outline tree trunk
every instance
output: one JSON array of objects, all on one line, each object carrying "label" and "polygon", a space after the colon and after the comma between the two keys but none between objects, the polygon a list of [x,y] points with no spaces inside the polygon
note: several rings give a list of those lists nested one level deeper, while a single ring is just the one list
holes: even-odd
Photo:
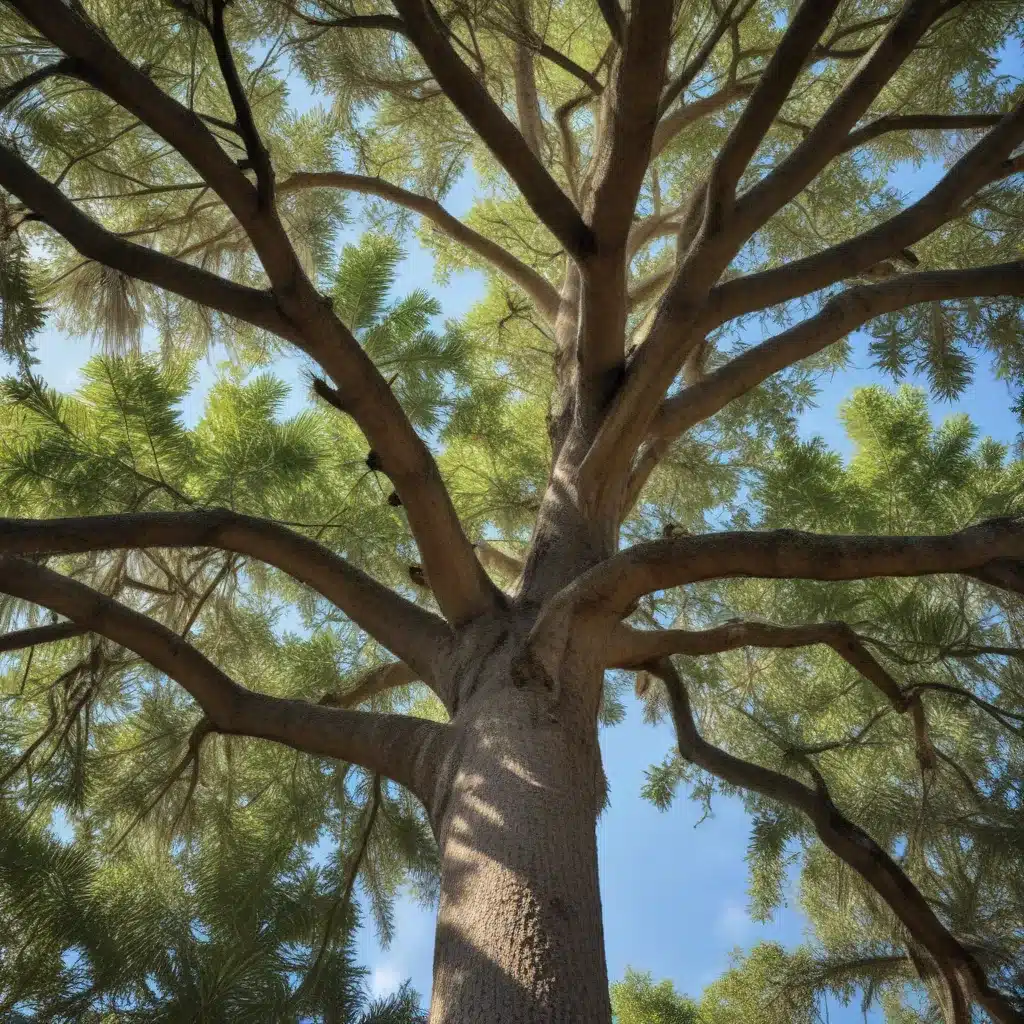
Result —
[{"label": "tree trunk", "polygon": [[578,688],[561,692],[535,668],[524,670],[492,651],[455,721],[460,733],[450,769],[434,803],[432,816],[441,854],[441,894],[435,946],[431,1024],[570,1024],[608,1024],[610,1009],[599,892],[595,827],[604,785],[590,696],[581,697]]}]

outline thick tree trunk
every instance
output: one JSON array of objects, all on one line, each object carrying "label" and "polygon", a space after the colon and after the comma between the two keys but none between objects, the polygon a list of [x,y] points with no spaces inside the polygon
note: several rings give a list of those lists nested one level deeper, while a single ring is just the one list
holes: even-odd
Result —
[{"label": "thick tree trunk", "polygon": [[576,690],[560,692],[536,670],[518,668],[499,653],[488,658],[456,720],[460,734],[449,773],[438,793],[432,815],[442,858],[441,896],[435,947],[431,1024],[503,1024],[608,1023],[610,1011],[598,882],[595,824],[603,793],[603,779],[591,701]]}]

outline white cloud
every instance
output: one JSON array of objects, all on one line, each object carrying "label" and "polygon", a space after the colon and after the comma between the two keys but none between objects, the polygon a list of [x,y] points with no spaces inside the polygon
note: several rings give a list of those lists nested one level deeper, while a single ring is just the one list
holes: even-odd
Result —
[{"label": "white cloud", "polygon": [[405,972],[400,971],[396,965],[384,963],[373,968],[369,982],[370,991],[374,999],[389,995],[396,991],[405,979]]},{"label": "white cloud", "polygon": [[734,942],[740,942],[748,936],[754,927],[754,923],[749,916],[745,907],[737,902],[728,902],[719,914],[715,924],[715,931],[722,938]]}]

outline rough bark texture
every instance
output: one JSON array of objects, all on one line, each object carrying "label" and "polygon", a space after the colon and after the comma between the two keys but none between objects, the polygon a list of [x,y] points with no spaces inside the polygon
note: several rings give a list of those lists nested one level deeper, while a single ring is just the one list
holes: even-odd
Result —
[{"label": "rough bark texture", "polygon": [[591,693],[600,677],[599,665],[579,666],[558,686],[523,652],[531,617],[514,614],[479,625],[460,645],[463,655],[456,664],[461,701],[453,727],[451,753],[431,802],[431,816],[442,858],[441,897],[436,936],[431,1024],[467,1024],[479,1021],[542,1024],[576,1021],[609,1021],[610,1013],[598,880],[595,826],[604,788]]}]

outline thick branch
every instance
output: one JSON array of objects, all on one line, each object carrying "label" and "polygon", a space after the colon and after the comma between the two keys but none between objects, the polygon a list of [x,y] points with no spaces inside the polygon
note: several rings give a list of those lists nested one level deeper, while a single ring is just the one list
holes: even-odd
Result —
[{"label": "thick branch", "polygon": [[839,0],[804,0],[776,48],[748,103],[719,153],[712,171],[708,203],[709,233],[713,232],[727,216],[740,178],[785,101],[808,56],[821,36],[839,4]]},{"label": "thick branch", "polygon": [[945,7],[941,0],[910,0],[888,27],[855,74],[846,82],[828,108],[797,147],[761,181],[741,197],[736,207],[733,228],[740,243],[812,181],[835,156],[861,142],[850,142],[848,133],[891,79]]},{"label": "thick branch", "polygon": [[734,210],[736,185],[789,94],[807,56],[826,27],[840,0],[803,0],[714,163],[706,187],[692,198],[696,205],[691,215],[700,223],[699,231],[665,292],[645,340],[616,389],[580,468],[581,490],[604,515],[618,513],[630,463],[665,392],[700,337],[695,329],[709,290],[739,248],[728,228]]},{"label": "thick branch", "polygon": [[295,329],[281,313],[270,293],[236,284],[195,266],[173,258],[156,250],[121,239],[101,226],[76,207],[74,202],[6,147],[0,145],[0,185],[16,196],[46,223],[65,238],[83,256],[217,311],[237,318],[291,340],[295,340]]},{"label": "thick branch", "polygon": [[520,133],[457,54],[439,24],[440,19],[429,0],[392,0],[401,15],[408,35],[441,88],[516,183],[529,206],[573,258],[582,260],[593,249],[592,235],[575,207],[527,144]]},{"label": "thick branch", "polygon": [[541,314],[551,323],[556,318],[559,301],[557,290],[540,274],[499,245],[468,226],[450,213],[436,200],[404,189],[380,178],[338,171],[322,172],[296,172],[281,182],[278,187],[279,194],[315,188],[337,188],[386,199],[424,216],[439,230],[495,267],[532,299]]},{"label": "thick branch", "polygon": [[906,274],[881,284],[855,286],[830,299],[818,314],[744,352],[711,373],[701,382],[664,401],[651,426],[651,436],[661,439],[673,438],[714,414],[776,373],[838,341],[873,318],[919,303],[984,296],[1024,296],[1024,260],[1010,263],[971,269]]},{"label": "thick branch", "polygon": [[828,286],[836,281],[852,277],[925,237],[961,211],[965,203],[982,187],[1024,169],[1024,162],[1019,158],[1010,159],[1012,152],[1024,139],[1024,102],[1021,102],[957,162],[925,196],[891,219],[849,240],[778,268],[724,282],[713,289],[709,298],[712,326],[752,311],[785,302]]},{"label": "thick branch", "polygon": [[657,111],[669,50],[673,9],[672,0],[649,0],[635,8],[629,23],[624,46],[604,97],[608,110],[602,133],[601,148],[592,171],[595,184],[593,200],[588,204],[589,222],[594,232],[599,252],[621,251],[633,219],[636,203],[652,154],[652,144],[658,124]]},{"label": "thick branch", "polygon": [[602,100],[605,110],[597,150],[589,172],[596,184],[585,213],[595,236],[596,251],[584,267],[584,283],[578,357],[581,368],[580,391],[585,414],[601,408],[618,379],[624,357],[623,341],[628,305],[626,292],[627,242],[638,198],[648,169],[671,38],[671,28],[674,5],[672,0],[649,0],[633,8],[618,62]]},{"label": "thick branch", "polygon": [[0,635],[0,653],[5,653],[30,647],[40,644],[54,642],[82,635],[89,630],[72,622],[59,622],[42,626],[22,629]]},{"label": "thick branch", "polygon": [[918,536],[825,535],[793,530],[753,532],[728,532],[699,536],[680,536],[633,546],[598,564],[553,598],[533,631],[539,638],[548,626],[564,621],[576,610],[621,618],[646,593],[707,580],[738,577],[834,581],[887,577],[907,577],[951,573],[971,575],[1010,592],[1024,593],[1024,520],[1012,516],[987,520],[948,535]]},{"label": "thick branch", "polygon": [[[307,351],[329,371],[338,388],[323,387],[321,392],[337,409],[353,417],[367,438],[379,469],[389,477],[402,504],[440,608],[452,625],[461,625],[480,614],[500,608],[504,599],[477,561],[432,454],[410,423],[389,383],[382,376],[363,349],[323,302],[319,305],[324,331]],[[336,346],[326,343],[336,339]]]},{"label": "thick branch", "polygon": [[197,701],[217,731],[270,739],[308,753],[350,761],[392,778],[426,800],[431,797],[432,771],[439,745],[445,743],[445,726],[409,717],[342,710],[255,693],[233,681],[196,649],[161,624],[73,580],[24,559],[0,556],[0,591],[53,610],[80,625],[129,649],[180,684]]},{"label": "thick branch", "polygon": [[[4,148],[0,146],[0,183],[38,213],[85,256],[285,337],[322,364],[338,385],[342,408],[354,418],[380,456],[383,470],[388,474],[403,500],[414,536],[437,584],[435,589],[443,611],[455,621],[463,621],[492,606],[498,598],[473,555],[432,456],[411,425],[393,391],[362,348],[298,269],[297,288],[272,294],[237,285],[151,249],[116,238],[81,212],[61,191]],[[276,301],[287,307],[287,315],[283,314]]]},{"label": "thick branch", "polygon": [[[319,362],[334,380],[344,407],[364,432],[403,501],[415,540],[431,575],[441,609],[456,623],[494,607],[500,598],[474,556],[431,453],[412,426],[392,390],[349,330],[341,323],[305,275],[273,205],[262,204],[250,181],[222,149],[198,116],[167,94],[122,56],[76,6],[70,9],[58,0],[13,0],[16,9],[41,33],[84,66],[87,79],[170,143],[227,205],[249,237],[274,288],[274,296],[293,329],[277,331]],[[519,135],[456,56],[458,68],[513,134]],[[427,17],[423,2],[405,4],[420,11],[429,37],[439,37],[436,27]],[[550,185],[575,215],[575,210],[549,177]],[[451,51],[447,40],[441,35],[442,48]],[[545,170],[530,154],[538,170],[546,176]]]},{"label": "thick branch", "polygon": [[714,322],[702,323],[703,287],[712,285],[744,240],[779,207],[805,186],[832,157],[865,141],[867,134],[850,138],[848,132],[934,20],[940,7],[935,0],[916,0],[904,8],[804,142],[765,179],[734,204],[734,189],[745,166],[776,116],[799,69],[779,62],[784,49],[806,57],[812,36],[827,25],[829,4],[805,3],[795,17],[716,162],[708,189],[694,197],[705,205],[690,212],[700,230],[675,279],[668,287],[647,343],[635,359],[586,460],[586,477],[619,481],[623,460],[630,457],[641,439],[646,410],[654,409],[689,352],[711,328],[734,316],[804,294],[869,267],[929,233],[980,186],[1009,171],[998,168],[1024,132],[1009,116],[926,197],[896,218],[853,241],[777,270],[734,280],[713,288],[708,305]]},{"label": "thick branch", "polygon": [[518,117],[520,130],[527,145],[538,159],[543,159],[542,145],[544,136],[544,130],[537,87],[532,51],[524,44],[518,42],[515,46],[514,68],[513,66]]},{"label": "thick branch", "polygon": [[512,580],[517,579],[525,566],[521,560],[505,552],[485,541],[477,541],[474,546],[481,564],[486,568]]},{"label": "thick branch", "polygon": [[649,666],[665,682],[681,756],[732,785],[756,792],[806,813],[823,844],[852,869],[885,901],[916,943],[922,947],[942,973],[955,999],[972,998],[999,1024],[1020,1024],[1024,1019],[1005,995],[993,988],[971,952],[947,929],[917,888],[884,848],[836,808],[818,775],[813,789],[786,775],[736,757],[706,741],[700,736],[683,682],[668,658]]},{"label": "thick branch", "polygon": [[0,553],[21,555],[58,554],[146,547],[182,548],[211,547],[246,555],[274,566],[325,596],[375,639],[411,665],[427,680],[433,679],[435,660],[445,652],[450,634],[442,620],[388,589],[320,544],[277,523],[222,510],[175,513],[146,513],[46,520],[0,519]]},{"label": "thick branch", "polygon": [[619,46],[623,45],[626,29],[626,17],[618,0],[596,0],[599,11],[604,20],[613,39]]}]

